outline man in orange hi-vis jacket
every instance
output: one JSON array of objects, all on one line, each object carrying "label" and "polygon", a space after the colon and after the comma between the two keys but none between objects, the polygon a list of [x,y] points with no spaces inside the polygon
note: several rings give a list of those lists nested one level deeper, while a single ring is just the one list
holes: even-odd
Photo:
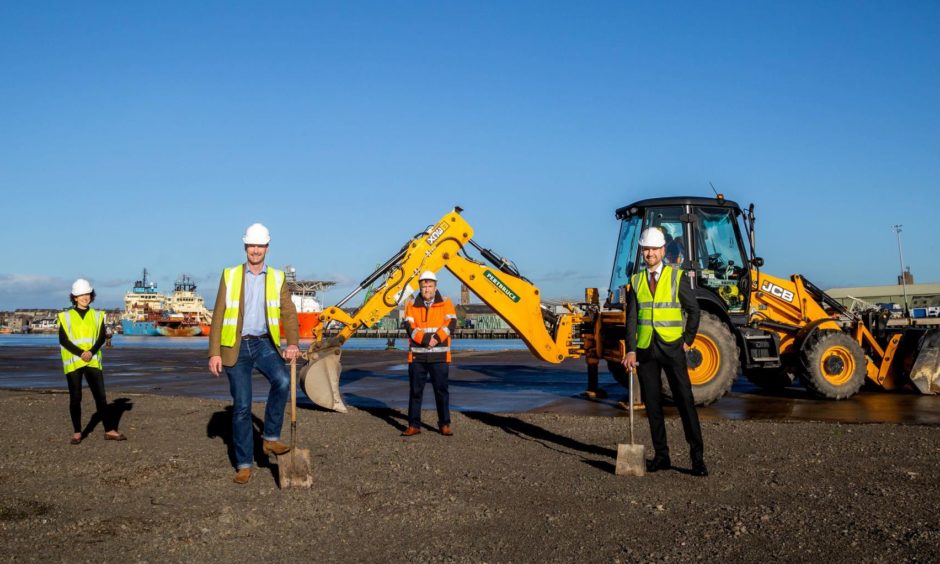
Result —
[{"label": "man in orange hi-vis jacket", "polygon": [[429,378],[433,387],[438,417],[438,428],[443,436],[452,436],[449,406],[448,375],[451,358],[451,335],[456,327],[456,313],[452,302],[437,291],[437,278],[433,272],[425,271],[419,278],[419,292],[413,301],[407,303],[403,325],[409,336],[409,371],[410,393],[408,419],[408,427],[401,435],[408,437],[421,433],[421,408],[424,389]]}]

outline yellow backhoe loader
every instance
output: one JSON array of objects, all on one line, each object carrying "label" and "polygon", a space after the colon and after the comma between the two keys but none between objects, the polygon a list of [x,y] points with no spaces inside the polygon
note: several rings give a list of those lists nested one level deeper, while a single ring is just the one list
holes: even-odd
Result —
[{"label": "yellow backhoe loader", "polygon": [[595,331],[598,350],[591,355],[607,359],[610,370],[619,381],[625,378],[620,362],[624,344],[617,332],[624,322],[622,289],[631,275],[642,266],[637,242],[642,229],[659,226],[667,236],[666,260],[683,268],[689,277],[703,312],[699,331],[688,359],[696,404],[708,404],[725,395],[740,372],[757,385],[768,388],[788,386],[798,378],[806,388],[822,398],[841,399],[854,395],[866,381],[888,390],[911,386],[926,394],[940,393],[940,330],[912,325],[889,327],[884,314],[872,311],[856,314],[848,310],[800,274],[784,279],[762,273],[763,260],[755,254],[754,205],[745,212],[735,203],[719,195],[715,198],[679,197],[642,200],[616,210],[621,228],[608,298],[596,321]]},{"label": "yellow backhoe loader", "polygon": [[[889,328],[880,314],[854,315],[798,274],[786,281],[760,272],[764,261],[754,254],[754,206],[744,213],[736,203],[719,198],[663,198],[640,201],[616,210],[621,227],[608,296],[602,306],[596,288],[585,289],[585,302],[565,305],[566,312],[558,314],[542,305],[539,289],[526,279],[511,261],[475,243],[473,228],[463,219],[459,206],[410,240],[339,303],[321,311],[317,337],[306,353],[308,362],[299,376],[304,390],[314,402],[329,408],[338,396],[341,346],[361,327],[371,327],[416,290],[420,272],[447,269],[507,322],[536,357],[556,364],[568,358],[586,358],[589,388],[596,388],[599,361],[606,360],[613,376],[626,386],[626,376],[620,362],[624,355],[624,288],[631,275],[642,267],[637,241],[641,230],[651,226],[661,227],[667,235],[666,259],[686,270],[703,311],[699,332],[687,359],[697,404],[708,404],[725,395],[740,372],[759,385],[769,387],[790,385],[796,376],[814,393],[833,399],[847,398],[857,392],[866,379],[888,390],[912,384],[924,393],[940,393],[940,331],[914,326]],[[368,286],[377,289],[352,315],[340,308]],[[334,336],[323,338],[322,329],[338,322],[342,326]],[[750,250],[746,253],[740,223],[745,225]],[[467,257],[468,247],[477,250],[484,260]]]}]

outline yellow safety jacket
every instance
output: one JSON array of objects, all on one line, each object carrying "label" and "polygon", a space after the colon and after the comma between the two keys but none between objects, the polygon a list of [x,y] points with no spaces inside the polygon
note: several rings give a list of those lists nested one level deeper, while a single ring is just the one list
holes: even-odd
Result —
[{"label": "yellow safety jacket", "polygon": [[[80,349],[84,351],[91,350],[98,338],[104,315],[90,307],[83,318],[75,309],[62,312],[57,315],[60,326],[64,328],[67,338]],[[85,366],[102,369],[102,353],[100,349],[95,353],[90,361],[86,362],[65,348],[60,346],[65,375]]]},{"label": "yellow safety jacket", "polygon": [[[223,275],[226,287],[225,308],[222,322],[221,341],[222,346],[231,347],[235,345],[237,338],[236,332],[238,322],[241,292],[243,283],[244,265],[240,265],[225,269]],[[274,343],[280,343],[280,293],[286,276],[283,271],[268,266],[265,284],[265,305],[268,330]]]},{"label": "yellow safety jacket", "polygon": [[684,271],[664,264],[658,280],[655,297],[651,294],[648,282],[648,273],[646,269],[630,277],[636,294],[638,308],[637,347],[643,349],[648,348],[651,343],[654,330],[663,342],[673,342],[682,338],[683,328],[682,310],[679,295],[679,284]]}]

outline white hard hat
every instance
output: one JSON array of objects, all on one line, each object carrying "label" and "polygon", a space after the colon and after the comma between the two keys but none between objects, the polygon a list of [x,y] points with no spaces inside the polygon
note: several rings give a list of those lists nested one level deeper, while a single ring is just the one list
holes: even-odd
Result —
[{"label": "white hard hat", "polygon": [[80,278],[73,282],[71,289],[71,295],[75,296],[79,296],[92,293],[93,292],[93,288],[88,280]]},{"label": "white hard hat", "polygon": [[427,270],[429,271],[425,271],[420,275],[419,280],[419,282],[425,280],[431,280],[437,282],[437,278],[434,272]]},{"label": "white hard hat", "polygon": [[268,229],[261,223],[256,223],[249,226],[246,230],[243,240],[244,244],[257,245],[267,245],[270,241],[270,234]]},{"label": "white hard hat", "polygon": [[666,244],[664,235],[661,229],[656,227],[652,227],[642,231],[639,241],[639,246],[644,247],[649,247],[658,248],[662,247]]}]

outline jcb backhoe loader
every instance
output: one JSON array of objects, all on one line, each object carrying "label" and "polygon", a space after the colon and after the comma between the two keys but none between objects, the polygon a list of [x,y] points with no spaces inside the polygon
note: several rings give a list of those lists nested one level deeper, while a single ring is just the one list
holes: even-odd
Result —
[{"label": "jcb backhoe loader", "polygon": [[[797,377],[814,394],[835,400],[851,397],[867,380],[889,391],[912,384],[923,393],[940,393],[940,331],[917,326],[887,328],[884,316],[874,312],[855,315],[799,274],[784,280],[762,272],[763,260],[755,255],[754,205],[745,214],[737,204],[720,196],[713,198],[680,197],[642,200],[616,210],[621,228],[608,298],[597,320],[598,350],[587,353],[607,359],[610,370],[619,381],[624,378],[622,365],[623,344],[617,333],[623,322],[623,289],[630,276],[642,266],[637,242],[640,232],[647,227],[660,227],[666,235],[666,261],[681,266],[689,277],[703,312],[699,332],[687,359],[697,404],[709,404],[726,394],[739,372],[761,387],[774,388],[790,385]],[[742,235],[742,223],[747,235],[747,252]]]},{"label": "jcb backhoe loader", "polygon": [[[875,316],[856,317],[798,274],[785,281],[759,272],[763,261],[754,255],[753,205],[745,217],[738,205],[720,197],[648,199],[616,210],[622,222],[608,297],[602,307],[596,289],[586,289],[584,303],[566,305],[567,312],[557,314],[541,305],[539,290],[508,260],[472,241],[474,233],[458,207],[412,239],[335,306],[321,311],[317,337],[307,352],[308,363],[301,372],[302,387],[314,402],[329,408],[338,396],[341,345],[361,327],[371,327],[417,289],[418,273],[446,268],[511,325],[535,356],[553,363],[583,356],[587,362],[589,382],[596,381],[599,361],[604,358],[615,378],[627,384],[621,361],[624,356],[624,288],[630,276],[641,267],[637,242],[641,230],[654,225],[667,233],[666,259],[686,270],[703,311],[698,335],[687,356],[696,404],[709,404],[726,393],[742,368],[748,377],[764,387],[787,385],[798,374],[809,389],[827,398],[846,398],[857,392],[866,377],[886,389],[898,388],[911,378],[924,393],[940,392],[940,333],[912,327],[889,331]],[[351,315],[340,309],[356,294],[384,277],[374,293]],[[337,334],[324,340],[321,331],[335,321],[343,325]],[[750,253],[745,254],[739,221],[742,216],[747,226]],[[487,262],[466,257],[467,246],[475,248]],[[922,351],[912,371],[910,360],[918,349]]]}]

